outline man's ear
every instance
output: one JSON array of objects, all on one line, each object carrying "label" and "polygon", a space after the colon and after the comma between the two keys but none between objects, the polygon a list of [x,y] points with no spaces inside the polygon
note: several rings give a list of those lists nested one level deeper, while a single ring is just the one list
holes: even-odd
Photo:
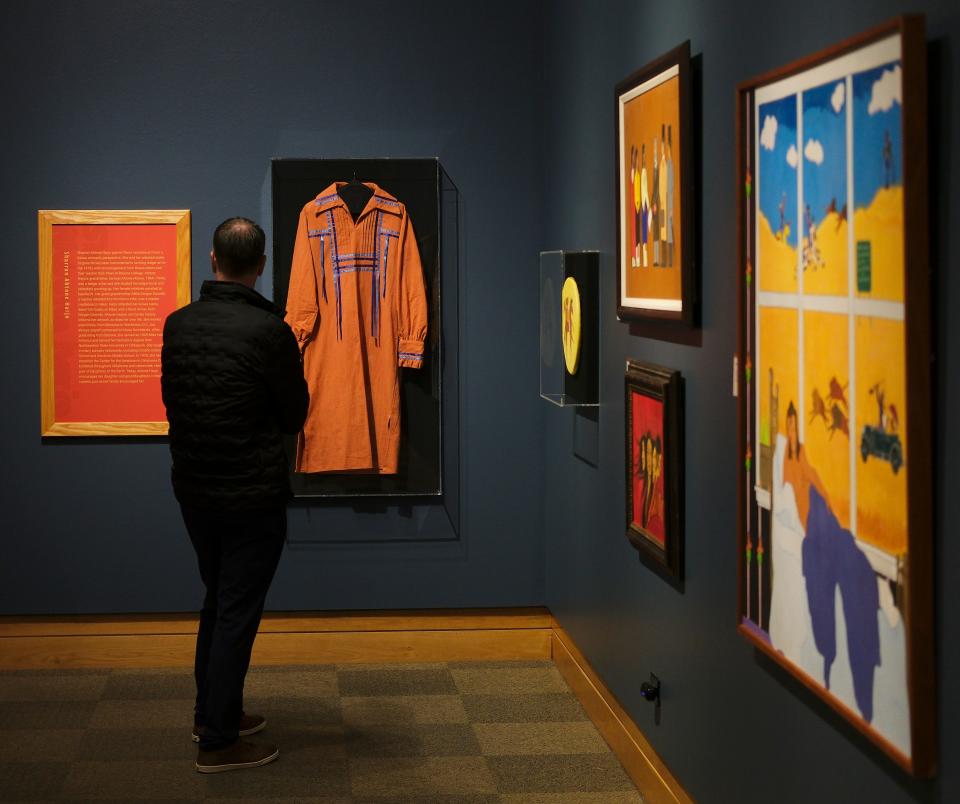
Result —
[{"label": "man's ear", "polygon": [[215,251],[211,250],[210,255],[211,266],[213,273],[218,273],[218,267],[215,255]]},{"label": "man's ear", "polygon": [[257,274],[258,277],[262,276],[265,266],[266,260],[266,256],[265,254],[261,256],[259,263]]}]

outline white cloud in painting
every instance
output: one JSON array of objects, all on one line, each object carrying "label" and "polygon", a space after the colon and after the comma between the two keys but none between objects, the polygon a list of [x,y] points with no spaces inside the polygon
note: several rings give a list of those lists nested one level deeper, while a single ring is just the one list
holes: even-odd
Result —
[{"label": "white cloud in painting", "polygon": [[873,115],[879,112],[886,112],[890,110],[894,103],[902,104],[902,76],[900,64],[883,72],[880,79],[874,82],[868,107],[868,114]]},{"label": "white cloud in painting", "polygon": [[821,142],[815,139],[808,140],[804,150],[805,157],[811,162],[819,166],[823,163],[825,154]]},{"label": "white cloud in painting", "polygon": [[831,97],[831,104],[835,113],[839,114],[843,107],[845,102],[845,84],[841,82],[836,85]]},{"label": "white cloud in painting", "polygon": [[795,145],[791,144],[786,154],[786,160],[791,168],[796,168],[799,160],[799,157],[797,149]]},{"label": "white cloud in painting", "polygon": [[760,141],[763,148],[770,151],[774,150],[775,146],[778,127],[778,123],[775,116],[769,115],[765,117],[760,137]]}]

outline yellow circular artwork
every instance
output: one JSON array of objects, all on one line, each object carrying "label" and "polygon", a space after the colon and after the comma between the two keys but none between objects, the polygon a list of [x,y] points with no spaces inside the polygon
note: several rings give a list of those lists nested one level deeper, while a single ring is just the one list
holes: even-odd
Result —
[{"label": "yellow circular artwork", "polygon": [[561,296],[562,310],[562,336],[564,356],[567,370],[570,375],[576,374],[578,369],[581,341],[581,321],[580,296],[577,284],[573,277],[567,277],[564,283]]}]

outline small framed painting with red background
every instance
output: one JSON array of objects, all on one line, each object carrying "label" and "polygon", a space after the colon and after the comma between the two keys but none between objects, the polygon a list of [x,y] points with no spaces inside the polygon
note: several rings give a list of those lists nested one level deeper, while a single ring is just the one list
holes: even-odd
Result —
[{"label": "small framed painting with red background", "polygon": [[683,546],[683,424],[682,378],[678,371],[630,360],[626,366],[625,389],[626,437],[626,521],[628,538],[646,564],[676,585],[682,580]]}]

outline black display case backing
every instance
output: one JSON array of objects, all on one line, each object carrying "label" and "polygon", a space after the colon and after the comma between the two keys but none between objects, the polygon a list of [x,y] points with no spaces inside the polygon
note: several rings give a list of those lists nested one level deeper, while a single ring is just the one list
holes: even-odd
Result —
[{"label": "black display case backing", "polygon": [[295,440],[288,441],[293,490],[296,498],[439,497],[459,482],[459,314],[459,294],[457,241],[458,193],[437,159],[276,159],[272,160],[273,249],[273,291],[275,304],[285,307],[299,213],[303,206],[335,181],[374,182],[405,204],[414,229],[422,263],[429,306],[429,329],[422,369],[401,369],[401,443],[397,475],[314,473],[292,472]]}]

